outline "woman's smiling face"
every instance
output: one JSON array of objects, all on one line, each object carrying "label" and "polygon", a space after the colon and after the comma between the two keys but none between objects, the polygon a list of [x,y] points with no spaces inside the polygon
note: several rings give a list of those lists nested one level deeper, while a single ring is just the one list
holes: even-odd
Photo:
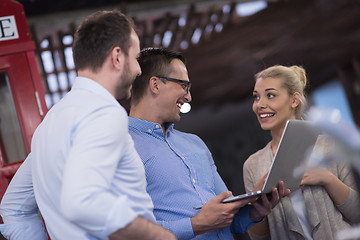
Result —
[{"label": "woman's smiling face", "polygon": [[253,92],[254,101],[253,104],[253,110],[257,117],[262,129],[274,131],[275,130],[282,130],[285,125],[287,120],[292,119],[296,119],[295,113],[295,109],[297,105],[298,105],[293,96],[290,96],[287,90],[283,85],[282,79],[278,78],[257,78]]}]

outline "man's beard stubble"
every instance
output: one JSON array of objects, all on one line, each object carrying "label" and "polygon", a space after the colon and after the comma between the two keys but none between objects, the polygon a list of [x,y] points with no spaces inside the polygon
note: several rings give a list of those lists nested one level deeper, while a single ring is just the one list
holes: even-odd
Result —
[{"label": "man's beard stubble", "polygon": [[130,98],[131,94],[131,90],[132,84],[136,77],[137,76],[132,76],[129,70],[129,64],[127,59],[124,65],[124,69],[123,73],[120,78],[119,84],[117,85],[116,92],[116,99],[120,101],[121,100],[127,100]]}]

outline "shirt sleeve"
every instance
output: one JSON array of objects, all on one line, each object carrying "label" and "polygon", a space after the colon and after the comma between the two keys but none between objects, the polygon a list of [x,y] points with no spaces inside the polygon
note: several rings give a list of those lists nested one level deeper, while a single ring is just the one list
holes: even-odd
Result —
[{"label": "shirt sleeve", "polygon": [[250,211],[251,207],[250,205],[246,205],[242,207],[241,207],[238,212],[235,216],[233,221],[231,225],[231,232],[235,234],[243,234],[252,226],[258,223],[259,222],[255,222],[250,219]]},{"label": "shirt sleeve", "polygon": [[0,210],[4,223],[5,224],[0,225],[0,231],[8,240],[27,239],[31,236],[35,239],[44,240],[48,238],[45,228],[36,203],[33,189],[31,169],[31,152],[29,155],[17,171],[10,183],[1,202]]},{"label": "shirt sleeve", "polygon": [[126,112],[111,108],[107,108],[89,115],[81,126],[77,126],[72,145],[63,174],[63,183],[61,191],[60,208],[65,218],[81,227],[93,235],[101,239],[108,239],[108,236],[121,228],[123,228],[135,219],[138,214],[131,208],[127,194],[115,195],[111,190],[111,185],[117,168],[129,144],[128,123]]},{"label": "shirt sleeve", "polygon": [[354,211],[358,206],[360,199],[360,194],[357,190],[357,185],[354,174],[353,170],[348,166],[344,164],[338,164],[338,169],[339,179],[342,181],[350,188],[349,195],[345,203],[336,206],[339,210],[344,216],[346,218],[353,223],[356,223],[360,221],[360,212],[358,211]]}]

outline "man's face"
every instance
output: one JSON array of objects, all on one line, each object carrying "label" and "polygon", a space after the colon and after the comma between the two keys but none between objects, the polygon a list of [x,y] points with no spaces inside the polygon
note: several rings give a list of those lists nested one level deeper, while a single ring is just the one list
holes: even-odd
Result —
[{"label": "man's face", "polygon": [[137,35],[133,29],[131,33],[130,40],[131,44],[129,49],[128,56],[125,56],[125,60],[123,66],[123,71],[120,77],[120,79],[116,92],[116,98],[120,100],[121,99],[128,99],[131,95],[131,88],[132,84],[136,77],[136,76],[141,74],[141,70],[138,62],[137,59],[139,55],[140,51],[139,43],[139,39]]},{"label": "man's face", "polygon": [[[159,113],[159,123],[176,122],[180,120],[180,109],[183,104],[191,101],[191,94],[186,91],[186,84],[183,84],[171,81],[164,80],[159,78],[159,85],[161,89],[158,101]],[[177,59],[175,59],[170,63],[172,71],[168,76],[163,76],[166,77],[188,81],[189,81],[188,73],[186,67],[183,62]]]}]

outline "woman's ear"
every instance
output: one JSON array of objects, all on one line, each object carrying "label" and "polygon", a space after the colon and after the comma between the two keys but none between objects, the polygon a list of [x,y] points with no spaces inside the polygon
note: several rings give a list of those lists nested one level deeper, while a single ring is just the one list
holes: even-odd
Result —
[{"label": "woman's ear", "polygon": [[300,94],[297,92],[296,91],[293,95],[292,100],[292,108],[296,108],[300,103],[301,102],[300,98]]}]

